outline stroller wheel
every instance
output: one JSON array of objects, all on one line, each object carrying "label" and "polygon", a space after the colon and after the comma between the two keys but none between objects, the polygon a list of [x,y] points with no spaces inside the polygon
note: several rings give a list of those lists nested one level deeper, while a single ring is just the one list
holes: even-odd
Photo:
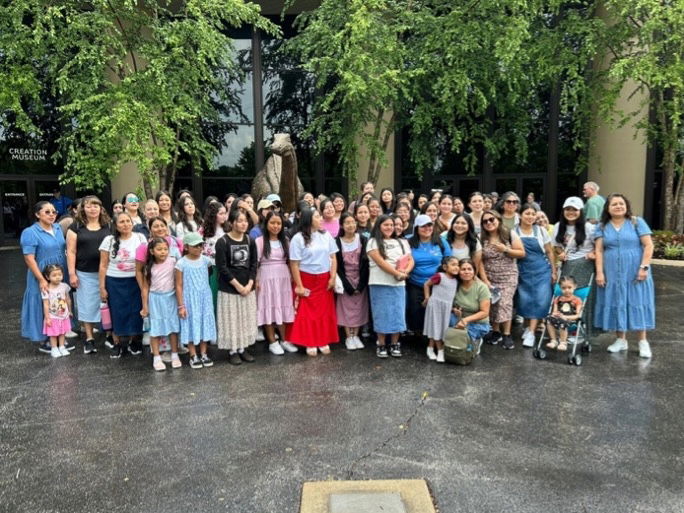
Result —
[{"label": "stroller wheel", "polygon": [[577,355],[571,356],[568,359],[568,363],[572,365],[580,366],[582,363],[582,358],[580,354],[575,354]]},{"label": "stroller wheel", "polygon": [[545,360],[547,357],[547,353],[544,349],[540,349],[536,352],[538,352],[537,358],[538,358],[541,360]]},{"label": "stroller wheel", "polygon": [[586,343],[581,346],[581,351],[585,353],[591,353],[592,349],[591,345],[588,343]]},{"label": "stroller wheel", "polygon": [[538,358],[539,358],[539,350],[537,349],[535,349],[532,351],[533,357]]}]

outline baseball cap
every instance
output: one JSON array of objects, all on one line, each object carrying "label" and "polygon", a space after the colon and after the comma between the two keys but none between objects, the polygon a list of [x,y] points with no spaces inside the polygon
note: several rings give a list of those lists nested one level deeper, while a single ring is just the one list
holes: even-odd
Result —
[{"label": "baseball cap", "polygon": [[187,246],[195,246],[204,243],[203,237],[199,233],[195,232],[190,232],[185,234],[183,238],[183,243]]},{"label": "baseball cap", "polygon": [[425,214],[421,214],[416,217],[414,221],[414,226],[416,227],[420,227],[424,226],[428,224],[433,224],[432,220],[429,216]]},{"label": "baseball cap", "polygon": [[278,194],[272,193],[274,194],[269,194],[265,199],[270,201],[273,202],[280,202],[282,203],[280,196]]},{"label": "baseball cap", "polygon": [[274,207],[274,205],[272,201],[267,198],[265,199],[260,200],[257,206],[257,212],[261,211],[263,209]]},{"label": "baseball cap", "polygon": [[582,210],[584,207],[584,203],[582,199],[576,196],[572,196],[567,198],[564,203],[563,206],[564,209],[570,207],[568,208],[573,208],[577,210]]}]

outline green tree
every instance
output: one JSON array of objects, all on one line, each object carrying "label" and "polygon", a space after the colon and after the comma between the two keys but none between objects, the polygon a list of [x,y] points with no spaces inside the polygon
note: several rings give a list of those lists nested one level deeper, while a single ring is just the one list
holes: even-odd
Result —
[{"label": "green tree", "polygon": [[[562,96],[564,112],[585,110],[587,91],[584,74],[590,58],[590,45],[592,2],[563,2],[559,0],[474,0],[466,3],[449,0],[324,0],[317,10],[299,16],[300,34],[291,41],[290,48],[299,55],[305,69],[314,74],[320,91],[309,130],[314,136],[320,149],[339,148],[346,175],[354,177],[360,147],[365,147],[371,156],[369,178],[376,181],[392,130],[407,127],[411,135],[410,158],[419,173],[438,164],[438,155],[448,152],[460,154],[470,171],[476,170],[483,148],[492,161],[505,152],[523,163],[527,157],[527,144],[544,92],[555,87]],[[579,147],[587,134],[583,127],[574,132]]]},{"label": "green tree", "polygon": [[[637,120],[636,127],[645,133],[649,143],[661,147],[663,154],[661,165],[664,173],[663,207],[665,229],[684,232],[684,182],[682,175],[684,160],[684,37],[684,3],[680,0],[606,0],[604,4],[604,23],[600,35],[607,53],[605,67],[597,71],[596,101],[604,118],[613,120],[622,125]],[[636,84],[636,90],[628,90],[627,94],[641,93],[644,99],[635,112],[615,112],[616,100],[629,84]],[[652,115],[642,116],[650,110]]]},{"label": "green tree", "polygon": [[[234,129],[228,115],[239,111],[238,90],[244,78],[227,32],[228,27],[250,24],[272,34],[278,34],[278,28],[262,17],[258,6],[241,0],[186,0],[181,2],[166,0],[97,0],[86,3],[74,0],[55,3],[44,0],[14,0],[3,3],[0,12],[0,97],[5,120],[9,111],[23,130],[39,132],[26,114],[27,106],[37,103],[42,87],[49,87],[58,99],[62,131],[57,157],[64,159],[66,172],[62,179],[84,188],[100,188],[128,162],[136,162],[147,196],[159,188],[172,189],[177,169],[188,160],[198,170],[214,160],[228,131]],[[46,81],[37,80],[41,73],[45,74]]]}]

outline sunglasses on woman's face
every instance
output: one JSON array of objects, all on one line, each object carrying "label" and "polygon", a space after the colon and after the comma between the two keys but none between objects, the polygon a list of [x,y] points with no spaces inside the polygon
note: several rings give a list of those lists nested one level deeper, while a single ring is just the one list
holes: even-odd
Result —
[{"label": "sunglasses on woman's face", "polygon": [[515,204],[519,203],[519,200],[515,199],[509,199],[504,201],[506,202],[504,203]]},{"label": "sunglasses on woman's face", "polygon": [[56,215],[57,213],[57,211],[55,210],[44,210],[43,213],[49,215]]},{"label": "sunglasses on woman's face", "polygon": [[128,198],[127,199],[127,203],[137,203],[139,202],[139,198],[135,197],[130,197]]},{"label": "sunglasses on woman's face", "polygon": [[482,222],[482,224],[490,224],[495,222],[496,220],[497,219],[493,217],[491,218],[483,219]]}]

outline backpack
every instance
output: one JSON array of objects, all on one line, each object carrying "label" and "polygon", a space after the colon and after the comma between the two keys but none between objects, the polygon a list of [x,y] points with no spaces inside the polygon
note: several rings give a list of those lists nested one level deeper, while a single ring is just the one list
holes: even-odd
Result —
[{"label": "backpack", "polygon": [[458,329],[449,327],[446,331],[444,337],[444,352],[446,361],[452,363],[459,365],[470,365],[476,356],[476,347],[465,329]]}]

